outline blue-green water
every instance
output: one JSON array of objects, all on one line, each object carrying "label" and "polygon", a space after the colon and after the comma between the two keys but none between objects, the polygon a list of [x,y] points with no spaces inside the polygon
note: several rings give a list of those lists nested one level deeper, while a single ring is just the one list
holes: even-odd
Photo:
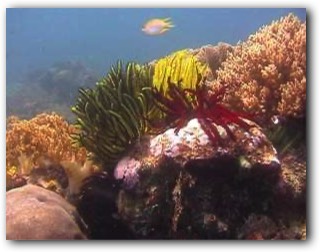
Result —
[{"label": "blue-green water", "polygon": [[[215,44],[221,41],[234,44],[241,40],[245,40],[250,34],[255,32],[258,28],[292,12],[303,21],[306,19],[306,9],[285,9],[281,8],[271,9],[190,9],[185,8],[155,9],[127,9],[112,9],[7,9],[6,15],[7,25],[6,30],[7,36],[6,41],[7,55],[7,85],[20,78],[24,74],[36,69],[49,67],[57,62],[70,61],[81,61],[88,67],[95,70],[99,75],[105,74],[111,65],[119,59],[126,61],[132,60],[140,62],[146,62],[167,54],[175,50],[186,48],[193,48],[208,44]],[[161,36],[148,36],[141,31],[141,27],[147,20],[158,17],[171,17],[175,27]]]}]

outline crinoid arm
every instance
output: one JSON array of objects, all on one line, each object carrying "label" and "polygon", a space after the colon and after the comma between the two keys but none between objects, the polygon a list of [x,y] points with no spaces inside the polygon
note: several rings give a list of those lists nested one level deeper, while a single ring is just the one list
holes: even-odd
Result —
[{"label": "crinoid arm", "polygon": [[216,127],[211,123],[208,120],[204,119],[198,119],[199,122],[202,128],[209,138],[213,144],[217,142],[220,142],[222,139]]},{"label": "crinoid arm", "polygon": [[74,140],[91,152],[95,161],[102,164],[107,170],[112,169],[118,161],[136,142],[144,134],[150,130],[150,126],[147,121],[157,116],[158,110],[155,110],[154,100],[151,94],[152,80],[151,68],[146,65],[139,65],[135,63],[129,63],[125,66],[119,61],[116,65],[112,67],[107,75],[98,82],[95,89],[80,89],[76,105],[71,109],[77,116],[77,124],[79,131]]},{"label": "crinoid arm", "polygon": [[189,94],[185,93],[185,89],[181,88],[181,80],[177,83],[171,82],[169,77],[168,82],[168,86],[166,94],[165,94],[160,90],[153,88],[152,93],[155,100],[155,105],[162,111],[164,115],[161,122],[157,124],[161,124],[160,125],[164,123],[168,126],[164,128],[172,127],[176,127],[176,134],[179,130],[179,129],[183,127],[186,122],[189,115],[191,115],[195,105],[194,100],[189,98]]}]

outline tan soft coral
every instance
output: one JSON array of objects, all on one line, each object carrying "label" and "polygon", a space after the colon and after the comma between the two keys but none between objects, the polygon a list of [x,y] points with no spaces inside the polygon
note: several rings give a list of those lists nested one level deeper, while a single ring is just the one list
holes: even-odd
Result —
[{"label": "tan soft coral", "polygon": [[74,160],[80,163],[84,163],[86,159],[86,150],[72,145],[70,134],[75,133],[76,129],[62,118],[62,117],[54,113],[50,114],[46,114],[42,113],[30,120],[20,120],[16,117],[10,117],[7,121],[6,144],[6,164],[7,168],[20,165],[21,157],[27,157],[29,161],[31,160],[32,165],[37,165],[37,161],[40,157],[45,156],[49,157],[57,162]]},{"label": "tan soft coral", "polygon": [[211,84],[211,88],[215,90],[222,86],[226,87],[226,93],[224,99],[224,103],[231,108],[238,110],[243,110],[260,115],[261,119],[268,120],[271,116],[276,115],[296,117],[304,116],[306,108],[306,23],[302,23],[299,19],[292,14],[271,23],[270,25],[263,27],[255,34],[250,36],[246,42],[237,44],[234,49],[233,53],[229,53],[228,57],[217,72],[217,78]]}]

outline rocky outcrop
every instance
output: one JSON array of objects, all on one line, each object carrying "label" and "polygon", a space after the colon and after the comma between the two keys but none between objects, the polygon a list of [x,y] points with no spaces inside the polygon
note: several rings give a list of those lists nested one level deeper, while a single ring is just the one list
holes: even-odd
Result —
[{"label": "rocky outcrop", "polygon": [[11,240],[61,240],[82,239],[86,239],[86,237],[79,226],[83,225],[81,219],[78,215],[76,209],[62,197],[55,193],[37,186],[31,185],[27,185],[22,187],[8,191],[6,195],[6,239]]}]

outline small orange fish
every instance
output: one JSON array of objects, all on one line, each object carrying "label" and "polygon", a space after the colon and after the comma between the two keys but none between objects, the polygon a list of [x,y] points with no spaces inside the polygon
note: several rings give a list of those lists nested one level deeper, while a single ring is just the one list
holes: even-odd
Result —
[{"label": "small orange fish", "polygon": [[163,19],[160,18],[156,19],[152,19],[146,22],[141,30],[145,33],[149,35],[159,35],[164,33],[174,26],[171,21],[171,18],[165,18]]}]

